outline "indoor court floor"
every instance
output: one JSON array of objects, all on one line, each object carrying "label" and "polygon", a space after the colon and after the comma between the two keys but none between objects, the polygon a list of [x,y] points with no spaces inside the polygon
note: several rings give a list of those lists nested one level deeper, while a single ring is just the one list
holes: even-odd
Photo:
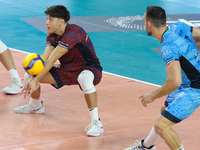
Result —
[{"label": "indoor court floor", "polygon": [[[150,89],[155,90],[165,82],[166,75],[164,63],[160,55],[160,44],[154,37],[150,37],[146,34],[143,22],[143,15],[148,5],[157,5],[163,7],[168,15],[167,20],[168,24],[178,21],[182,21],[188,24],[200,27],[200,12],[199,14],[200,2],[197,0],[189,3],[185,0],[129,0],[125,1],[121,0],[110,1],[104,0],[99,1],[85,0],[73,0],[42,1],[37,0],[33,1],[29,0],[0,0],[0,38],[11,50],[17,69],[22,79],[25,72],[22,66],[22,61],[27,53],[37,53],[42,54],[45,47],[46,34],[47,35],[44,22],[46,17],[44,13],[47,7],[60,4],[64,5],[71,11],[71,18],[70,23],[75,23],[84,27],[88,33],[94,45],[97,54],[104,69],[102,81],[96,87],[98,95],[98,103],[99,115],[104,126],[105,133],[98,137],[86,137],[84,129],[90,122],[90,116],[83,95],[78,86],[66,86],[56,91],[51,85],[42,84],[42,93],[41,98],[44,102],[45,114],[17,114],[13,112],[14,108],[27,103],[29,99],[24,99],[22,95],[6,95],[0,91],[0,117],[1,121],[0,130],[0,150],[103,150],[121,150],[133,144],[135,140],[140,140],[146,138],[153,125],[155,119],[158,115],[166,97],[159,98],[153,103],[149,104],[147,108],[143,107],[138,98]],[[200,128],[200,111],[198,108],[189,118],[173,127],[179,135],[186,150],[199,150]],[[8,73],[0,62],[1,78],[0,90],[10,84],[10,78]],[[156,143],[157,150],[169,150],[164,141],[160,137]]]}]

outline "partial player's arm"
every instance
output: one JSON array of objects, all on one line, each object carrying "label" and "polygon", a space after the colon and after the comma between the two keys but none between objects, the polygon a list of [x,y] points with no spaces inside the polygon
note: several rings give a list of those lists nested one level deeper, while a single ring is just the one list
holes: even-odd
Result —
[{"label": "partial player's arm", "polygon": [[68,50],[62,47],[58,46],[50,53],[48,60],[47,58],[47,60],[44,68],[43,71],[34,78],[29,82],[27,82],[26,87],[27,88],[23,88],[26,90],[25,95],[24,97],[28,97],[32,95],[32,93],[38,89],[38,83],[49,71],[53,66],[56,61],[62,56],[66,53],[68,52]]},{"label": "partial player's arm", "polygon": [[167,66],[166,67],[167,78],[161,88],[159,88],[156,92],[155,90],[154,97],[154,98],[158,98],[168,94],[174,91],[180,86],[182,82],[181,69],[180,62],[178,61],[174,61],[172,62]]},{"label": "partial player's arm", "polygon": [[41,78],[42,80],[42,76],[43,78],[48,71],[49,73],[49,71],[53,66],[58,59],[68,52],[68,50],[60,46],[57,46],[50,54],[47,60],[46,61],[45,67],[43,71],[39,74],[36,76],[34,80],[38,82],[40,81]]},{"label": "partial player's arm", "polygon": [[52,52],[55,48],[56,47],[50,46],[47,45],[43,54],[43,58],[44,56],[45,60],[48,60],[49,57]]},{"label": "partial player's arm", "polygon": [[144,95],[140,97],[141,99],[142,104],[146,107],[148,103],[150,103],[154,101],[156,99],[166,95],[172,92],[177,89],[180,85],[182,81],[181,72],[180,62],[178,61],[173,61],[166,67],[167,77],[167,78],[162,86],[157,90],[153,92],[151,91],[148,92]]},{"label": "partial player's arm", "polygon": [[200,29],[196,27],[193,27],[193,29],[192,33],[194,41],[198,49],[200,50]]}]

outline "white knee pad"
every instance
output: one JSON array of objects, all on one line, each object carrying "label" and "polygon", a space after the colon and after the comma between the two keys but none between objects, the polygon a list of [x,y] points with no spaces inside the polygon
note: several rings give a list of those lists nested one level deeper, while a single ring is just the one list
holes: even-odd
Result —
[{"label": "white knee pad", "polygon": [[93,83],[94,79],[94,75],[91,71],[87,70],[82,71],[79,75],[78,78],[79,79],[77,79],[81,88],[85,94],[88,94],[93,93],[97,90],[96,89]]},{"label": "white knee pad", "polygon": [[9,48],[0,40],[0,54]]}]

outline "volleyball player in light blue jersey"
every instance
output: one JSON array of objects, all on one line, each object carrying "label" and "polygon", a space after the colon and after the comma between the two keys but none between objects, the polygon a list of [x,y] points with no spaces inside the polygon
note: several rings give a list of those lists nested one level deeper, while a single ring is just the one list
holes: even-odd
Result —
[{"label": "volleyball player in light blue jersey", "polygon": [[[166,64],[166,67],[171,62],[176,60],[180,62],[181,68],[182,82],[180,87],[174,92],[168,95],[168,97],[165,104],[167,106],[171,103],[173,104],[171,105],[165,109],[162,113],[162,115],[174,122],[177,123],[186,118],[190,116],[196,109],[199,105],[197,105],[197,103],[199,104],[200,94],[199,96],[200,90],[199,92],[200,86],[200,57],[198,53],[198,50],[193,40],[192,32],[193,28],[193,27],[187,25],[181,22],[177,22],[177,23],[172,24],[167,31],[163,34],[162,38],[161,53],[162,57]],[[178,99],[175,97],[180,97],[179,100],[174,101],[174,99]],[[196,97],[197,101],[194,101]],[[180,109],[180,103],[182,104]],[[189,99],[193,99],[192,101]]]},{"label": "volleyball player in light blue jersey", "polygon": [[163,8],[156,6],[149,6],[146,10],[144,17],[145,26],[148,35],[153,35],[161,44],[161,55],[166,64],[166,68],[167,78],[164,83],[160,88],[155,91],[149,91],[140,97],[142,103],[146,108],[148,103],[150,103],[159,98],[163,96],[168,95],[165,104],[161,109],[161,113],[156,120],[152,129],[150,133],[145,140],[138,141],[134,146],[124,149],[127,150],[156,150],[155,143],[159,136],[164,140],[171,150],[184,150],[179,137],[176,133],[172,128],[175,125],[188,117],[199,107],[200,103],[200,58],[199,53],[194,41],[198,41],[200,38],[200,29],[195,27],[188,26],[182,22],[175,23],[168,27],[166,24],[166,16],[165,11]]}]

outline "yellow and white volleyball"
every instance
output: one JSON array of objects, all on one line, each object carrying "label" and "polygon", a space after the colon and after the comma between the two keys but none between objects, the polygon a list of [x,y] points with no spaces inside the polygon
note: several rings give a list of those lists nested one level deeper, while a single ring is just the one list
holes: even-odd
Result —
[{"label": "yellow and white volleyball", "polygon": [[44,69],[45,65],[45,60],[43,56],[35,53],[31,53],[27,55],[26,55],[23,61],[23,66],[26,72],[32,75],[36,75],[40,73]]}]

